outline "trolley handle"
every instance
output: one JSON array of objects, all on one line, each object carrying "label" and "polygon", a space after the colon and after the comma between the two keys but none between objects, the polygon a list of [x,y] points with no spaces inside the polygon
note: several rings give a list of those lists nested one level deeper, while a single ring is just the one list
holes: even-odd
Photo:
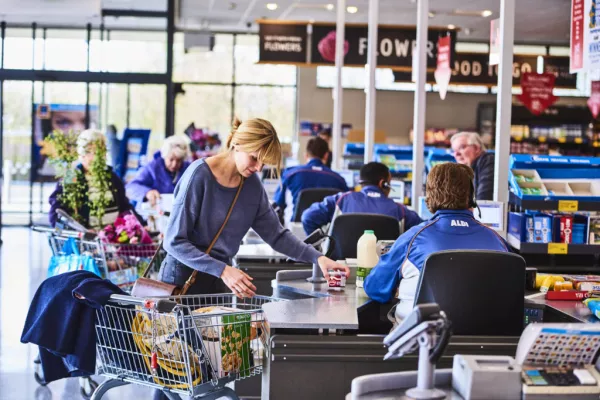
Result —
[{"label": "trolley handle", "polygon": [[142,298],[134,297],[127,295],[111,295],[110,300],[121,304],[132,305],[140,306],[144,308],[167,313],[172,311],[178,304],[174,301],[168,299],[152,298]]},{"label": "trolley handle", "polygon": [[57,235],[67,238],[73,238],[87,240],[89,241],[97,239],[97,233],[90,231],[86,232],[82,232],[70,230],[63,230],[58,227],[53,228],[44,226],[33,226],[31,229],[36,232]]}]

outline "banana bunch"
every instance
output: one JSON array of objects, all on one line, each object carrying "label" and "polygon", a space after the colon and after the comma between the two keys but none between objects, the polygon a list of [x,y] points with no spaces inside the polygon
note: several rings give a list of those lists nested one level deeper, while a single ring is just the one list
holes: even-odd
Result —
[{"label": "banana bunch", "polygon": [[557,275],[536,274],[536,289],[540,289],[541,292],[545,293],[553,289],[556,282],[564,282],[564,277]]}]

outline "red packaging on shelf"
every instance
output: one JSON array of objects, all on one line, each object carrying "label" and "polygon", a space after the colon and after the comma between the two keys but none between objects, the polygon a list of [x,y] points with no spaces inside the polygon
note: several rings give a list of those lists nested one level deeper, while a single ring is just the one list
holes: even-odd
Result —
[{"label": "red packaging on shelf", "polygon": [[546,294],[546,300],[551,300],[572,301],[580,301],[590,297],[592,293],[591,292],[572,290],[567,291],[548,291]]},{"label": "red packaging on shelf", "polygon": [[573,216],[569,215],[564,215],[560,217],[560,239],[561,243],[568,243],[566,244],[572,243],[573,221]]}]

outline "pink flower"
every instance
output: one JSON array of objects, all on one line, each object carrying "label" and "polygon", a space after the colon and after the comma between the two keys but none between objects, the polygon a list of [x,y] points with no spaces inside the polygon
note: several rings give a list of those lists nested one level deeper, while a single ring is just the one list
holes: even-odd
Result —
[{"label": "pink flower", "polygon": [[128,242],[131,244],[138,244],[139,240],[137,237],[131,237],[130,241]]}]

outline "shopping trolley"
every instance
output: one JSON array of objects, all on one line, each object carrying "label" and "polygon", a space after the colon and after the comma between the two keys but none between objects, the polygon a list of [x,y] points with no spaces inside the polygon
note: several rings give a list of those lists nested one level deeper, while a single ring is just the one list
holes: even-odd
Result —
[{"label": "shopping trolley", "polygon": [[268,297],[257,296],[249,299],[238,299],[232,294],[212,295],[178,296],[150,299],[118,295],[111,296],[110,302],[96,313],[97,357],[97,373],[108,378],[96,388],[92,396],[92,400],[100,400],[109,389],[132,383],[162,390],[169,399],[174,400],[183,395],[191,398],[216,399],[220,397],[239,399],[234,391],[225,384],[261,374],[263,361],[268,351],[269,330],[263,317],[262,304],[280,300]]},{"label": "shopping trolley", "polygon": [[[166,254],[160,243],[146,244],[112,244],[104,243],[93,233],[64,230],[53,228],[35,226],[31,229],[37,232],[46,233],[53,256],[64,255],[66,245],[69,240],[74,240],[79,254],[92,256],[102,278],[108,279],[125,291],[129,291],[137,278],[146,268],[150,267],[150,276],[155,278]],[[80,378],[80,393],[84,399],[89,399],[98,385],[92,378]],[[47,385],[43,376],[39,355],[34,361],[34,377],[37,383],[43,386]]]},{"label": "shopping trolley", "polygon": [[151,271],[156,274],[166,254],[159,243],[154,242],[150,244],[123,244],[105,243],[93,233],[81,232],[44,227],[33,227],[34,231],[46,233],[50,247],[54,256],[64,255],[69,241],[75,241],[79,254],[92,256],[101,277],[109,280],[125,291],[129,291],[140,274],[151,264]]}]

